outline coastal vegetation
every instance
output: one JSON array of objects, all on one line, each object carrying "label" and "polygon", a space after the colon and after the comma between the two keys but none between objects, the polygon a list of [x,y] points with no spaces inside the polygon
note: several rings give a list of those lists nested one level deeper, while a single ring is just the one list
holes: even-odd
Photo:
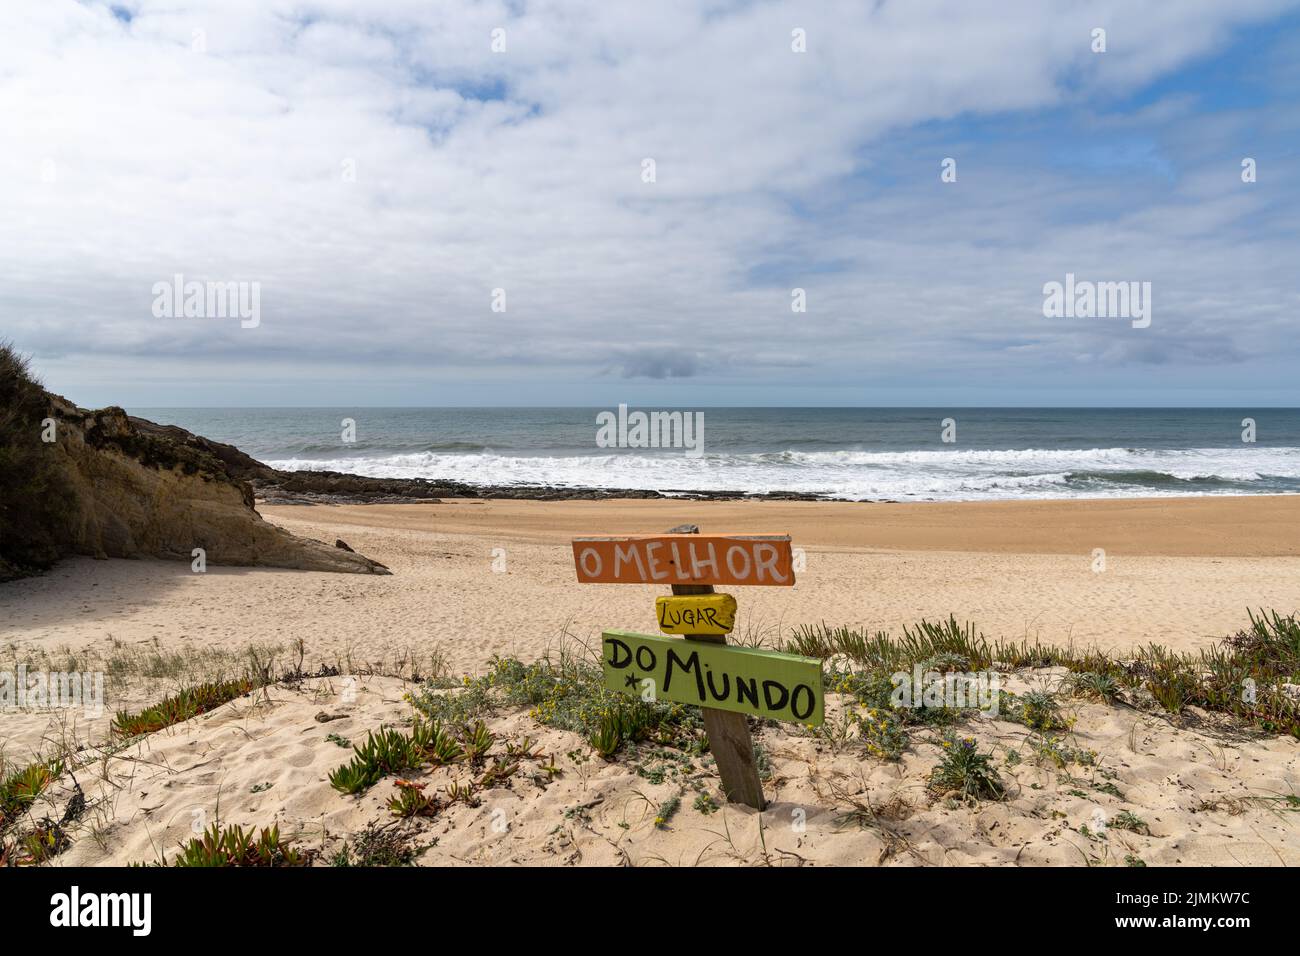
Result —
[{"label": "coastal vegetation", "polygon": [[5,342],[0,342],[0,581],[39,572],[54,564],[62,554],[60,544],[72,515],[67,481],[55,456],[51,454],[52,443],[42,439],[51,435],[47,420],[51,414],[50,397],[30,373],[26,359]]},{"label": "coastal vegetation", "polygon": [[258,685],[250,675],[234,679],[201,683],[186,687],[137,713],[119,712],[112,723],[112,733],[125,738],[156,732],[214,709],[236,698],[252,692]]},{"label": "coastal vegetation", "polygon": [[24,830],[19,827],[20,821],[29,814],[36,802],[66,769],[62,758],[39,759],[22,766],[9,766],[0,755],[0,867],[8,865],[33,865],[45,862],[66,848],[70,841],[67,825],[76,821],[84,811],[85,799],[78,788],[61,817],[57,821],[43,815]]},{"label": "coastal vegetation", "polygon": [[[1300,620],[1274,611],[1251,611],[1241,630],[1196,653],[1176,653],[1155,644],[1120,653],[1033,642],[988,640],[973,624],[923,620],[896,635],[820,625],[796,627],[780,645],[786,651],[823,658],[830,704],[822,727],[806,728],[751,719],[754,731],[768,733],[755,748],[770,783],[773,745],[800,737],[865,764],[923,760],[923,791],[939,807],[1009,800],[1024,783],[1015,776],[1022,762],[1054,775],[1061,795],[1113,802],[1109,829],[1149,839],[1147,804],[1128,802],[1106,761],[1076,738],[1076,706],[1124,708],[1149,720],[1252,736],[1300,736],[1296,688],[1300,667]],[[415,718],[403,726],[380,725],[355,745],[333,732],[321,741],[351,747],[350,759],[327,773],[332,789],[359,799],[390,777],[392,789],[380,794],[377,809],[389,821],[354,834],[327,857],[281,837],[277,827],[212,826],[154,865],[297,866],[327,859],[335,865],[405,865],[421,851],[422,827],[459,807],[475,808],[495,788],[546,786],[566,771],[619,763],[653,788],[644,798],[656,829],[671,829],[685,816],[701,821],[718,811],[715,772],[698,710],[674,703],[626,696],[607,689],[599,662],[572,642],[534,662],[495,656],[482,674],[452,679],[436,651],[427,667],[401,655],[387,665],[403,673]],[[65,814],[40,812],[36,805],[74,770],[90,768],[98,751],[112,752],[263,688],[337,676],[349,667],[374,673],[377,668],[345,660],[306,675],[302,642],[294,649],[260,647],[243,655],[213,655],[208,679],[176,658],[138,650],[117,662],[116,679],[173,679],[182,685],[155,703],[114,716],[106,745],[0,767],[0,857],[9,863],[40,864],[67,850],[79,833],[76,820],[87,808],[79,787]],[[995,719],[1024,729],[981,740],[977,710],[944,705],[899,706],[894,694],[898,676],[916,667],[947,675],[986,670],[1021,680],[1016,691],[997,689]],[[521,715],[545,728],[573,733],[578,743],[563,767],[529,736],[500,730],[500,720]],[[1295,794],[1253,794],[1219,798],[1205,813],[1220,806],[1292,814],[1300,804]],[[832,782],[825,795],[844,812],[879,828],[884,810]],[[1104,839],[1092,824],[1088,841]]]},{"label": "coastal vegetation", "polygon": [[300,851],[288,840],[281,837],[277,826],[259,829],[230,825],[222,827],[214,822],[201,834],[180,846],[180,851],[169,865],[164,857],[152,866],[193,867],[295,867],[309,864],[314,854],[310,851]]},{"label": "coastal vegetation", "polygon": [[[940,622],[922,621],[895,637],[886,632],[820,625],[798,627],[785,647],[789,652],[827,659],[827,685],[855,694],[865,705],[880,707],[891,686],[890,674],[946,661],[952,669],[1010,671],[1026,669],[1065,668],[1060,690],[1080,697],[1162,711],[1174,718],[1193,708],[1234,718],[1263,732],[1300,737],[1300,618],[1262,609],[1247,612],[1249,625],[1209,647],[1195,652],[1175,652],[1154,643],[1119,654],[1036,642],[989,640],[971,624],[959,625],[954,617]],[[1061,722],[1055,695],[1032,692],[1021,697],[1004,696],[1000,713],[1037,730],[1059,729]],[[927,722],[943,721],[952,715],[924,714]]]},{"label": "coastal vegetation", "polygon": [[417,719],[408,735],[388,727],[369,733],[366,742],[354,746],[354,756],[350,762],[341,766],[331,773],[330,781],[334,789],[346,794],[362,794],[385,776],[407,770],[416,770],[428,765],[446,765],[463,759],[478,762],[493,740],[480,721],[473,730],[465,728],[459,742],[436,721],[427,722]]},{"label": "coastal vegetation", "polygon": [[672,702],[634,699],[607,689],[599,663],[567,648],[529,664],[512,658],[493,657],[485,674],[464,678],[460,685],[444,680],[432,681],[410,697],[415,708],[431,719],[461,722],[509,707],[528,707],[530,716],[542,725],[575,732],[584,738],[596,754],[605,759],[613,758],[625,745],[642,741],[685,744],[698,750],[703,744],[703,723],[696,709]]}]

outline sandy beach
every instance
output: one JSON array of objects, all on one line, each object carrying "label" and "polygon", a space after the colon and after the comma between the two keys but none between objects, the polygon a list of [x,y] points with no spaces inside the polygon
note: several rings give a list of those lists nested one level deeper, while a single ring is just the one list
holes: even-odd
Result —
[{"label": "sandy beach", "polygon": [[[807,561],[794,588],[740,588],[737,636],[757,640],[806,622],[897,631],[923,617],[973,621],[987,636],[1124,649],[1153,641],[1190,651],[1239,629],[1249,608],[1300,608],[1300,496],[1246,498],[936,504],[771,503],[640,501],[448,501],[439,505],[261,506],[266,518],[300,535],[332,543],[337,538],[392,568],[391,578],[212,566],[200,576],[182,562],[67,560],[48,575],[0,587],[0,642],[21,647],[71,648],[158,640],[168,647],[242,646],[250,642],[283,643],[301,636],[321,659],[376,660],[398,648],[441,653],[457,671],[480,668],[492,654],[537,657],[564,632],[589,640],[606,627],[653,628],[653,586],[585,587],[576,583],[569,541],[584,533],[650,533],[692,521],[706,531],[786,532]],[[1094,548],[1105,550],[1105,570],[1094,571]]]},{"label": "sandy beach", "polygon": [[[485,3],[47,0],[6,17],[0,85],[6,116],[0,342],[0,871],[21,870],[4,912],[14,926],[191,944],[197,928],[374,947],[392,914],[423,913],[434,885],[419,868],[446,868],[469,913],[503,897],[538,911],[571,910],[574,894],[558,872],[556,907],[502,867],[926,868],[871,896],[897,925],[930,926],[937,906],[982,923],[1013,908],[1016,938],[1157,928],[1222,934],[1286,923],[1284,867],[1300,866],[1300,398],[1293,162],[1300,0],[1134,4],[1000,3]],[[172,868],[357,869],[330,875],[332,913],[291,923],[262,878],[199,887]],[[583,908],[587,936],[610,906]],[[747,912],[737,928],[769,932]]]},{"label": "sandy beach", "polygon": [[[571,639],[591,645],[605,626],[654,632],[653,586],[583,587],[575,581],[569,540],[584,533],[655,532],[689,521],[708,531],[789,532],[805,563],[794,588],[740,588],[735,641],[774,645],[798,624],[823,622],[894,631],[925,617],[972,621],[988,636],[1121,650],[1154,641],[1182,651],[1205,647],[1244,626],[1248,608],[1300,609],[1300,496],[924,505],[814,503],[446,501],[440,504],[262,507],[268,519],[296,533],[332,543],[337,538],[393,569],[391,577],[214,567],[199,575],[180,562],[71,559],[44,576],[0,586],[0,641],[12,660],[56,664],[175,652],[185,660],[238,659],[249,645],[275,646],[280,662],[301,638],[308,670],[324,663],[367,676],[342,728],[348,737],[409,719],[410,675],[481,673],[493,654],[534,660]],[[1300,791],[1294,739],[1226,737],[1145,714],[1078,701],[1074,739],[1102,755],[1098,792],[1042,767],[1017,769],[1018,796],[976,812],[930,803],[922,784],[935,747],[920,744],[899,763],[874,762],[783,727],[761,731],[774,760],[776,802],[758,824],[748,808],[726,807],[745,844],[720,848],[713,836],[723,818],[684,813],[679,827],[656,828],[649,806],[664,788],[623,764],[570,763],[570,773],[530,794],[517,787],[492,799],[520,817],[507,840],[494,840],[485,808],[461,807],[438,818],[439,839],[423,862],[757,862],[788,851],[786,862],[1080,863],[1097,849],[1067,831],[1103,812],[1137,805],[1156,837],[1125,834],[1128,850],[1152,863],[1300,863],[1300,834],[1250,800]],[[220,802],[224,818],[249,823],[271,817],[324,848],[384,811],[378,796],[345,800],[324,780],[343,755],[312,716],[339,706],[337,678],[238,701],[135,745],[94,786],[104,791],[104,841],[83,840],[60,859],[69,864],[139,860],[188,836],[188,811]],[[97,720],[18,712],[4,718],[5,753],[32,754],[52,741],[102,739],[112,711],[149,702],[174,689],[178,677],[122,680]],[[843,826],[844,806],[865,794],[906,804],[894,837]],[[537,737],[549,754],[573,754],[582,741],[516,713],[491,722],[498,734]],[[979,721],[979,738],[1004,747],[1017,736],[997,721]],[[798,835],[777,824],[802,806],[810,829]],[[1105,570],[1094,570],[1094,548],[1105,549]],[[556,819],[569,828],[562,841],[551,839]],[[1125,801],[1105,795],[1114,779]],[[776,827],[762,842],[754,826]]]}]

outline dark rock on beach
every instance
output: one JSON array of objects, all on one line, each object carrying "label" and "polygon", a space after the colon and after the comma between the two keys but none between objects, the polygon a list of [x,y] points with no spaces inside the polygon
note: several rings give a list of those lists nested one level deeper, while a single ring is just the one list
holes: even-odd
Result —
[{"label": "dark rock on beach", "polygon": [[[444,498],[495,500],[534,500],[543,501],[645,499],[711,500],[722,501],[757,500],[807,501],[826,500],[825,496],[794,492],[772,492],[756,495],[734,490],[706,491],[584,488],[580,487],[471,485],[447,480],[414,478],[372,478],[329,471],[304,471],[284,472],[271,470],[269,477],[265,472],[250,473],[250,483],[259,499],[269,504],[439,503]],[[255,463],[263,470],[268,466]]]},{"label": "dark rock on beach", "polygon": [[237,474],[247,479],[260,500],[276,504],[440,502],[442,497],[477,497],[472,487],[453,482],[434,482],[422,479],[369,478],[350,474],[326,471],[279,472],[249,458],[255,467],[242,466]]},{"label": "dark rock on beach", "polygon": [[172,441],[179,445],[205,452],[221,461],[227,473],[234,478],[248,480],[273,477],[277,472],[231,445],[216,442],[194,434],[174,425],[162,425],[134,416],[128,416],[128,421],[141,435]]}]

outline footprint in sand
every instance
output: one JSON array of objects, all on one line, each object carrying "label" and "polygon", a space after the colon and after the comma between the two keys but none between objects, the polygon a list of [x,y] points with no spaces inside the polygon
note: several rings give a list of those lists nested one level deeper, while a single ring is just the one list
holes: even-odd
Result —
[{"label": "footprint in sand", "polygon": [[315,762],[315,754],[309,749],[302,749],[286,760],[284,762],[293,767],[298,768],[302,768],[310,766]]}]

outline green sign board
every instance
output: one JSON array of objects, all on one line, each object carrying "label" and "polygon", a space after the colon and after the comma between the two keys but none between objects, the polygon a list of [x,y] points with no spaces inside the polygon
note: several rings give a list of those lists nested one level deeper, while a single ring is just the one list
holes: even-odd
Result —
[{"label": "green sign board", "polygon": [[821,660],[767,650],[610,630],[603,633],[602,660],[606,686],[612,690],[648,699],[660,699],[815,726],[823,723],[824,706]]}]

